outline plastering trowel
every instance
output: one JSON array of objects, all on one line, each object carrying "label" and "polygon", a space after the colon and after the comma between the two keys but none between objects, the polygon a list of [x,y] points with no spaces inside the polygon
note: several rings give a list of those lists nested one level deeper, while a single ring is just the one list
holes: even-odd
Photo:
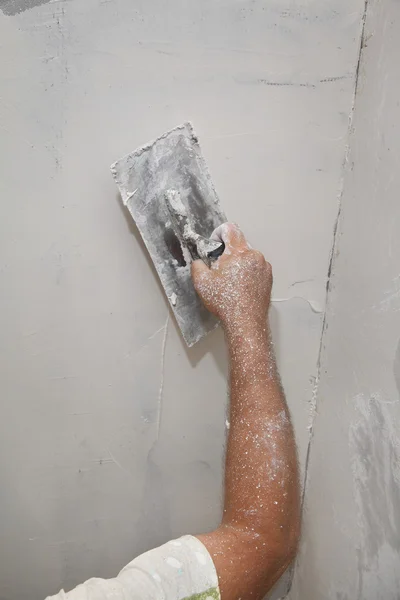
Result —
[{"label": "plastering trowel", "polygon": [[226,220],[213,185],[196,136],[190,123],[184,123],[124,157],[111,166],[111,170],[119,188],[123,203],[127,207],[135,222],[153,261],[186,343],[191,346],[199,340],[217,325],[217,319],[205,309],[195,291],[190,272],[190,263],[195,259],[202,259],[208,266],[224,252],[224,242],[209,239],[213,230]]}]

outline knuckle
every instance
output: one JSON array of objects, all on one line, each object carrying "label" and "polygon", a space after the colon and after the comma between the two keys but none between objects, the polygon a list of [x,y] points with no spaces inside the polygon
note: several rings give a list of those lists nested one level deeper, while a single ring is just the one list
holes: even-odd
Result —
[{"label": "knuckle", "polygon": [[264,256],[261,251],[256,250],[252,250],[250,251],[252,255],[254,260],[257,264],[262,265],[266,264],[266,261]]}]

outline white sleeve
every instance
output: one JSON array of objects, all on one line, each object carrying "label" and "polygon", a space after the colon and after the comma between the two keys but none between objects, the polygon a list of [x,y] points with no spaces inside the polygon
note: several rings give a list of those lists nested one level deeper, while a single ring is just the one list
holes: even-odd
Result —
[{"label": "white sleeve", "polygon": [[176,540],[171,541],[136,558],[123,568],[116,578],[107,580],[95,578],[89,580],[67,593],[62,590],[59,594],[47,598],[46,600],[198,600],[220,600],[217,574],[212,558],[203,544],[196,538],[192,536],[184,536]]}]

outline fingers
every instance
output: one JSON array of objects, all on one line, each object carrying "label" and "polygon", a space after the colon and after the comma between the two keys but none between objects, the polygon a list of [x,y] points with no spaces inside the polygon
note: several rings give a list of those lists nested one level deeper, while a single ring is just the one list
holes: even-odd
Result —
[{"label": "fingers", "polygon": [[192,262],[191,267],[191,273],[195,286],[197,282],[199,282],[205,275],[206,277],[209,273],[209,269],[202,260],[196,260]]},{"label": "fingers", "polygon": [[210,239],[216,241],[225,243],[225,248],[224,252],[217,260],[212,263],[210,268],[201,260],[193,261],[191,267],[191,273],[195,288],[202,281],[211,276],[215,270],[219,268],[219,264],[223,264],[233,250],[240,252],[250,248],[242,232],[236,224],[228,223],[224,223],[216,228],[211,235]]},{"label": "fingers", "polygon": [[218,241],[223,241],[228,249],[241,249],[249,247],[244,235],[236,224],[228,223],[224,223],[216,228],[212,234],[211,239]]}]

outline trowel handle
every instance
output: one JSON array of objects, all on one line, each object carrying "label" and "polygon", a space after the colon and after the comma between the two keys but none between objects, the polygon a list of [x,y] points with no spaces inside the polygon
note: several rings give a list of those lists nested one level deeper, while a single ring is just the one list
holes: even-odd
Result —
[{"label": "trowel handle", "polygon": [[225,249],[225,243],[222,241],[220,246],[213,250],[208,253],[207,256],[211,261],[214,260],[215,260],[220,257],[223,253]]}]

